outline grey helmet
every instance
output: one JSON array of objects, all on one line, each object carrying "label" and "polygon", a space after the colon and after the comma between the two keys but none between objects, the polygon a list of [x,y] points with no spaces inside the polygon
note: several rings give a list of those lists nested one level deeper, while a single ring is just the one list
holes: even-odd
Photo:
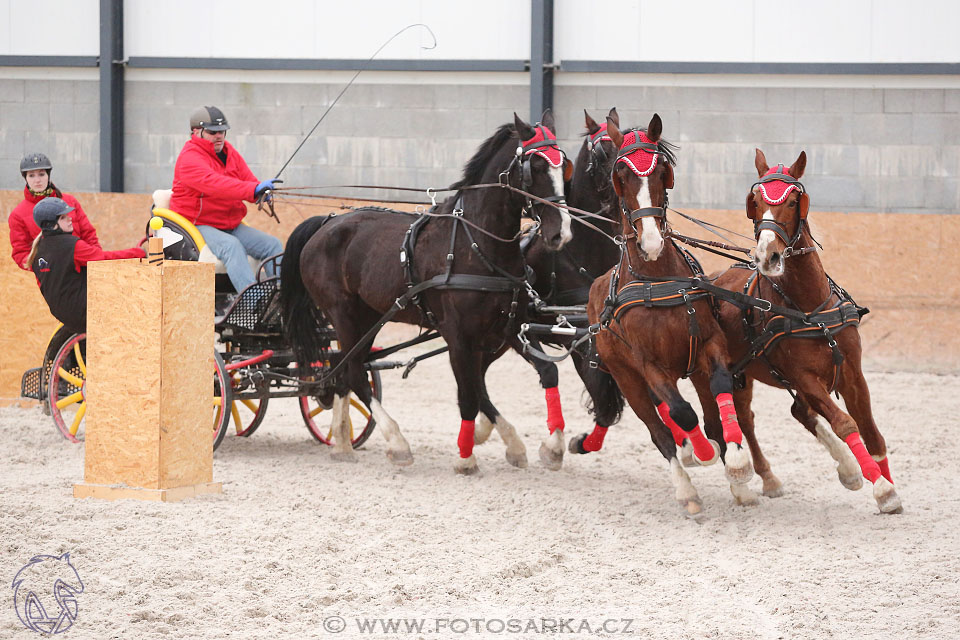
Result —
[{"label": "grey helmet", "polygon": [[75,210],[63,200],[57,197],[46,197],[35,205],[33,211],[33,218],[38,227],[44,230],[51,230],[56,228],[58,220],[61,216]]},{"label": "grey helmet", "polygon": [[205,106],[198,109],[191,115],[190,122],[190,129],[202,128],[207,130],[216,132],[223,131],[230,129],[228,122],[221,110],[214,106]]},{"label": "grey helmet", "polygon": [[52,168],[52,164],[49,158],[44,153],[28,153],[20,160],[20,173],[25,177],[27,172],[34,170],[48,170],[48,175]]}]

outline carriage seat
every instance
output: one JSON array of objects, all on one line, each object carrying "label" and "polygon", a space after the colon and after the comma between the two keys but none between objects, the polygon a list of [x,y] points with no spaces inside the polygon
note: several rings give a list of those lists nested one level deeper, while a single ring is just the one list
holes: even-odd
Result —
[{"label": "carriage seat", "polygon": [[[172,189],[161,189],[153,192],[154,214],[178,226],[185,232],[196,247],[199,254],[198,262],[213,263],[215,266],[215,274],[227,274],[225,265],[217,258],[206,244],[195,225],[179,214],[169,209],[170,200],[172,196]],[[183,235],[165,223],[165,227],[159,233],[165,240],[164,247],[168,247],[168,237],[175,242],[179,241],[178,236]],[[248,256],[252,271],[256,274],[260,266],[260,261],[252,256]]]}]

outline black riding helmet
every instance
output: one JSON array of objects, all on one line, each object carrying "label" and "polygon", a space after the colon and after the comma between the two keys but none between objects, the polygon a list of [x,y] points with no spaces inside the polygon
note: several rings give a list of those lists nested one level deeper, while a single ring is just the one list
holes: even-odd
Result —
[{"label": "black riding helmet", "polygon": [[33,218],[38,227],[43,230],[51,230],[56,228],[58,220],[61,216],[75,210],[63,200],[57,197],[49,197],[43,199],[34,206],[33,213]]},{"label": "black riding helmet", "polygon": [[216,132],[223,131],[230,129],[228,122],[221,110],[214,106],[205,106],[196,110],[192,115],[190,119],[190,129],[202,128],[207,130]]},{"label": "black riding helmet", "polygon": [[20,170],[21,174],[25,179],[27,172],[34,170],[46,170],[49,176],[52,170],[52,164],[49,158],[44,153],[28,153],[20,160]]}]

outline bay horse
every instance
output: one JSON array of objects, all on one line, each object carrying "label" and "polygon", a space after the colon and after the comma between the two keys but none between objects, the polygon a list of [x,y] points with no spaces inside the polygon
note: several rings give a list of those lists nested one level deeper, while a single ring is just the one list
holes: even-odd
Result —
[{"label": "bay horse", "polygon": [[[723,456],[728,481],[735,497],[744,490],[753,474],[750,458],[743,444],[732,395],[733,381],[728,368],[727,340],[716,321],[709,296],[694,291],[695,263],[667,236],[667,190],[673,187],[674,146],[662,139],[662,120],[654,113],[647,128],[622,132],[609,117],[606,130],[619,150],[612,174],[613,188],[620,199],[621,226],[625,231],[621,261],[592,285],[587,312],[591,323],[602,323],[604,328],[596,337],[596,347],[604,366],[609,370],[632,409],[647,427],[654,443],[669,464],[678,502],[692,515],[700,514],[702,501],[677,457],[677,448],[689,439],[696,461],[707,466]],[[722,417],[722,441],[708,440],[702,431],[694,408],[678,393],[677,380],[689,376],[700,397],[715,403]]]},{"label": "bay horse", "polygon": [[[872,414],[869,390],[861,368],[861,344],[858,326],[863,309],[825,273],[808,223],[809,197],[800,181],[805,169],[807,155],[803,151],[788,169],[781,164],[771,168],[761,150],[755,150],[755,165],[759,178],[746,198],[747,217],[754,223],[756,240],[756,269],[729,267],[714,283],[721,288],[769,301],[777,307],[769,311],[742,308],[720,296],[719,317],[735,366],[742,369],[745,387],[732,395],[752,455],[755,471],[763,478],[763,494],[776,497],[782,493],[782,482],[774,475],[755,438],[751,406],[753,381],[796,391],[791,414],[825,446],[838,463],[838,474],[843,485],[854,491],[862,486],[861,474],[873,484],[873,495],[882,513],[901,513],[902,505],[893,484],[885,443]],[[829,397],[834,390],[843,397],[849,415]],[[715,425],[717,416],[712,414],[704,419]],[[818,414],[828,421],[830,429],[819,420]]]},{"label": "bay horse", "polygon": [[[526,262],[533,274],[532,286],[543,303],[552,306],[586,306],[591,285],[596,278],[611,268],[620,258],[619,247],[610,239],[621,231],[616,195],[609,177],[617,151],[606,130],[606,120],[600,125],[584,110],[586,132],[574,164],[566,201],[571,207],[595,213],[606,218],[591,217],[588,221],[594,228],[581,224],[572,238],[561,250],[552,249],[541,235],[535,235],[525,250]],[[589,408],[601,428],[605,429],[620,420],[624,400],[610,374],[592,365],[590,354],[578,349],[571,353],[572,360],[590,398]],[[539,457],[546,469],[557,470],[561,468],[564,454],[564,422],[558,387],[559,378],[556,365],[523,355],[538,367],[542,386],[545,390],[549,436],[540,444]],[[493,427],[482,412],[475,431],[475,441],[479,444],[487,439]],[[570,452],[582,452],[583,434],[576,443],[571,442]],[[552,324],[553,317],[532,317],[531,321]],[[615,107],[607,115],[619,125],[619,117]],[[566,343],[541,336],[541,341],[554,344]]]},{"label": "bay horse", "polygon": [[[571,168],[556,146],[552,113],[547,112],[538,126],[532,126],[516,116],[487,139],[465,166],[462,179],[450,187],[458,192],[440,204],[435,213],[419,215],[363,208],[344,215],[313,218],[302,223],[288,239],[281,279],[281,301],[286,334],[300,362],[315,362],[320,356],[313,311],[316,307],[333,326],[343,355],[358,345],[356,355],[343,361],[334,379],[333,426],[335,459],[353,460],[346,407],[351,389],[371,410],[388,443],[387,457],[396,465],[412,464],[413,456],[397,424],[372,395],[362,368],[374,336],[366,336],[389,311],[394,321],[436,327],[446,342],[457,386],[461,421],[458,442],[460,456],[454,470],[467,475],[479,470],[473,452],[475,421],[486,395],[482,363],[516,336],[528,302],[523,282],[524,262],[519,247],[521,217],[525,211],[541,221],[540,232],[549,246],[559,250],[572,236],[567,212],[502,187],[470,188],[501,182],[553,203],[563,199],[564,173]],[[508,463],[520,467],[526,466],[525,447],[513,427],[504,420],[493,420],[505,444]]]}]

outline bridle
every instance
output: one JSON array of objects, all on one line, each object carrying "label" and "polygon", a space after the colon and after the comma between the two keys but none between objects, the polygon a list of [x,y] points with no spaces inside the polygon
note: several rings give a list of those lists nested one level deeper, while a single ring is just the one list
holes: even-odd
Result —
[{"label": "bridle", "polygon": [[[659,147],[656,143],[645,142],[640,140],[641,130],[632,130],[625,133],[635,133],[635,142],[620,148],[612,170],[616,171],[618,164],[623,163],[628,165],[637,175],[642,177],[649,176],[655,169],[661,154]],[[664,190],[663,204],[658,207],[644,207],[632,210],[627,204],[625,198],[620,197],[620,206],[633,231],[623,237],[626,239],[637,238],[636,221],[646,217],[653,217],[658,219],[658,226],[661,234],[666,233],[668,200],[667,189],[672,188],[672,172]],[[654,156],[654,160],[648,170],[641,172],[636,169],[627,157],[638,150],[647,152]]]},{"label": "bridle", "polygon": [[[762,177],[751,186],[747,206],[747,214],[754,224],[755,239],[759,240],[762,231],[769,230],[779,237],[786,247],[782,255],[784,259],[797,255],[803,255],[817,250],[815,246],[795,248],[805,228],[809,204],[809,198],[802,183],[788,173],[783,164],[778,164],[776,168]],[[782,204],[794,188],[800,195],[791,206],[798,208],[798,220],[797,227],[792,237],[788,233],[786,224],[770,219],[758,218],[759,211],[755,198],[758,193],[768,205]],[[779,199],[774,200],[768,197],[763,186],[773,182],[781,182],[786,184],[787,188]]]},{"label": "bridle", "polygon": [[[531,164],[533,154],[541,155],[546,162],[552,163],[543,152],[551,149],[560,154],[562,168],[566,160],[566,154],[559,148],[555,135],[546,127],[538,123],[534,127],[535,135],[525,141],[521,140],[521,144],[517,147],[516,152],[507,168],[500,175],[500,182],[510,186],[510,180],[514,167],[518,167],[520,174],[520,189],[525,193],[533,187],[533,178]],[[535,211],[533,202],[529,196],[525,195],[524,215],[535,220],[538,226],[541,222],[539,214]],[[543,198],[546,202],[565,204],[565,198],[563,194]]]}]

